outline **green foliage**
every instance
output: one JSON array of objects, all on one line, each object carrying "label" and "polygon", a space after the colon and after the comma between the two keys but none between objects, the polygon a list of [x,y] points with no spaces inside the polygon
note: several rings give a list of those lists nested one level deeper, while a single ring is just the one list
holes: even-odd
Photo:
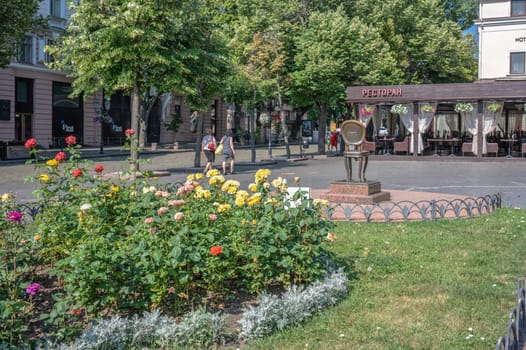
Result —
[{"label": "green foliage", "polygon": [[35,272],[34,268],[39,264],[38,253],[40,246],[40,235],[29,237],[31,230],[25,228],[25,219],[15,200],[15,193],[4,193],[0,203],[0,324],[0,343],[5,342],[12,344],[22,340],[34,308],[31,295],[27,294],[25,289],[33,280]]},{"label": "green foliage", "polygon": [[0,2],[0,68],[7,66],[16,54],[17,46],[17,42],[22,39],[27,32],[39,28],[43,28],[45,24],[42,18],[36,16],[39,6],[40,1],[36,0],[14,0],[10,1],[4,1]]},{"label": "green foliage", "polygon": [[[102,170],[87,163],[79,164],[77,146],[69,145],[69,160],[60,162],[51,159],[40,165],[37,153],[36,158],[40,170],[38,196],[42,211],[34,220],[43,244],[41,253],[53,267],[50,272],[63,282],[64,294],[56,305],[82,310],[90,315],[135,313],[155,308],[181,314],[208,293],[224,294],[232,286],[253,293],[263,291],[272,283],[288,285],[315,281],[326,272],[325,262],[329,255],[323,246],[332,223],[323,218],[321,207],[328,203],[304,199],[298,192],[290,199],[294,206],[286,198],[286,181],[280,178],[270,184],[266,181],[271,171],[261,170],[256,173],[255,183],[246,191],[239,189],[239,182],[225,179],[215,170],[208,173],[206,179],[200,174],[192,174],[184,185],[174,192],[166,191],[152,178],[139,179],[106,177],[99,173],[92,176],[90,168]],[[45,317],[51,322],[61,322],[60,313]]]}]

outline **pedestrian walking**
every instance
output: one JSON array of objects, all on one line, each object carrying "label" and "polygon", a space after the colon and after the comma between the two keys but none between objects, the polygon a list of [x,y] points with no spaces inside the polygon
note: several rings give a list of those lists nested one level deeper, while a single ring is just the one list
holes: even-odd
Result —
[{"label": "pedestrian walking", "polygon": [[215,161],[215,151],[217,142],[215,138],[212,134],[212,129],[206,129],[206,135],[202,138],[201,150],[207,158],[207,163],[203,171],[203,175],[213,168],[213,164]]},{"label": "pedestrian walking", "polygon": [[227,162],[230,162],[229,167],[230,174],[234,174],[234,168],[235,152],[233,142],[232,131],[228,129],[226,133],[223,137],[219,143],[223,145],[222,156],[223,161],[222,162],[223,175],[226,175],[226,166]]}]

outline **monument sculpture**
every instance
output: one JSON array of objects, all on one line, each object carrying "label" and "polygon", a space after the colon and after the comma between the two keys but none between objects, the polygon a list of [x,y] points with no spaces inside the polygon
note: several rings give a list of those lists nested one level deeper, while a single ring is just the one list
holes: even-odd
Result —
[{"label": "monument sculpture", "polygon": [[[355,120],[347,120],[341,124],[342,137],[345,142],[345,149],[343,153],[344,163],[346,174],[346,180],[342,180],[331,183],[329,187],[329,192],[321,196],[333,202],[356,203],[371,204],[383,201],[388,201],[390,198],[390,193],[381,190],[381,185],[379,181],[373,181],[367,180],[365,175],[368,164],[369,152],[362,150],[362,144],[365,138],[366,129],[362,122]],[[353,159],[357,165],[357,179],[353,180]]]}]

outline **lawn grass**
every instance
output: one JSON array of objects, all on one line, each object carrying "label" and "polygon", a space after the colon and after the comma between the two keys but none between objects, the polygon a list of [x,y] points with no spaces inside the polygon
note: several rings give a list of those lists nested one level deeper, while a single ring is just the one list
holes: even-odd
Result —
[{"label": "lawn grass", "polygon": [[336,228],[337,240],[332,244],[337,257],[352,266],[349,297],[335,308],[322,312],[303,325],[246,345],[246,349],[461,349],[493,349],[499,336],[504,335],[510,310],[516,305],[516,282],[526,271],[525,246],[526,230],[526,210],[503,208],[492,214],[473,219],[388,224],[338,223]]}]

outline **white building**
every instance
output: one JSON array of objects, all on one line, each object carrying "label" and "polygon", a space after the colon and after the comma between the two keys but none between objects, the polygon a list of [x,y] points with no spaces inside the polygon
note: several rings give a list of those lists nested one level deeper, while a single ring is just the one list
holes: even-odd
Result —
[{"label": "white building", "polygon": [[521,80],[526,79],[526,0],[479,0],[479,19],[474,22],[478,26],[479,44],[479,80],[512,79],[517,79]]}]

